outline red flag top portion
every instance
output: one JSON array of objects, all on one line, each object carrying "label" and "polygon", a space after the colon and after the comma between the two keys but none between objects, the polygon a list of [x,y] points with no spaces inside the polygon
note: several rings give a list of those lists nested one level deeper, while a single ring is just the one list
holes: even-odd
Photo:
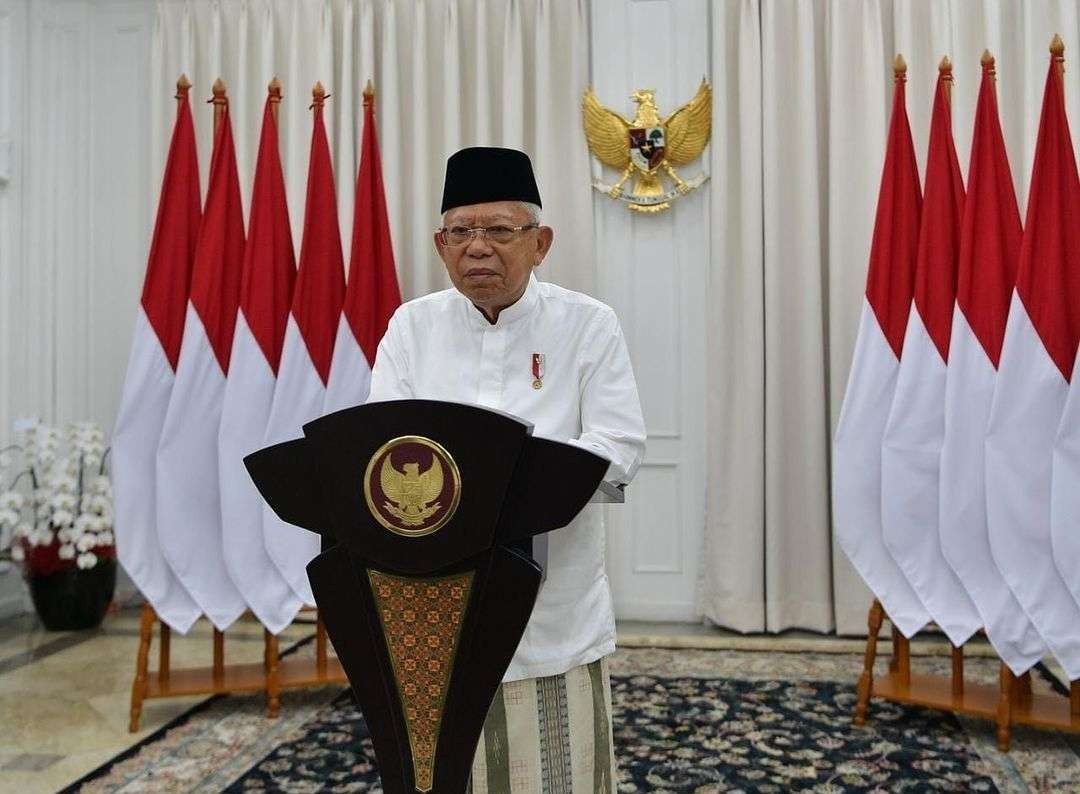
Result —
[{"label": "red flag top portion", "polygon": [[964,201],[964,188],[952,134],[950,100],[952,72],[943,67],[939,74],[932,114],[914,290],[915,306],[942,360],[947,362],[956,294],[957,268]]},{"label": "red flag top portion", "polygon": [[314,124],[310,158],[300,262],[293,295],[292,312],[316,370],[325,386],[330,369],[337,324],[341,315],[345,289],[343,260],[330,154],[323,119],[323,97],[320,93],[314,101]]},{"label": "red flag top portion", "polygon": [[1065,110],[1063,83],[1063,57],[1057,53],[1052,55],[1046,85],[1029,194],[1024,236],[1021,246],[1016,289],[1041,340],[1066,381],[1070,380],[1080,337],[1080,183]]},{"label": "red flag top portion", "polygon": [[265,107],[253,186],[247,243],[244,254],[240,296],[240,308],[255,339],[275,375],[278,371],[296,275],[295,256],[289,221],[285,188],[278,144],[278,131],[273,112],[273,99],[268,97]]},{"label": "red flag top portion", "polygon": [[986,56],[983,61],[983,73],[977,104],[968,175],[968,187],[962,224],[957,289],[957,304],[994,367],[998,367],[1016,272],[1022,235],[1021,223],[997,108],[993,59]]},{"label": "red flag top portion", "polygon": [[914,290],[914,276],[918,249],[921,203],[919,175],[905,104],[905,71],[897,69],[892,114],[869,262],[866,296],[879,324],[895,355],[899,359]]},{"label": "red flag top portion", "polygon": [[184,322],[200,220],[201,198],[194,127],[188,97],[188,87],[179,87],[177,115],[166,163],[141,300],[141,304],[149,322],[160,342],[171,368],[176,371],[183,334]]},{"label": "red flag top portion", "polygon": [[374,95],[366,91],[364,100],[365,114],[361,159],[356,188],[349,277],[344,302],[344,315],[370,366],[374,364],[377,347],[395,310],[402,303],[395,268],[374,114]]},{"label": "red flag top portion", "polygon": [[235,152],[228,106],[226,99],[215,135],[206,204],[197,246],[191,282],[191,303],[203,323],[210,344],[223,373],[227,375],[239,300],[241,272],[245,246],[243,218]]}]

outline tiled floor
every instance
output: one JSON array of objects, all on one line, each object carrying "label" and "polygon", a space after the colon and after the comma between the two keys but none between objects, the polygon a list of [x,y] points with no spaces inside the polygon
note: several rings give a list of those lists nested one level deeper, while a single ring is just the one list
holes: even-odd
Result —
[{"label": "tiled floor", "polygon": [[[147,701],[143,709],[140,732],[131,735],[127,730],[131,690],[138,639],[138,613],[111,615],[99,631],[80,633],[51,633],[35,626],[29,617],[0,624],[0,792],[35,794],[58,791],[168,722],[204,698],[194,697]],[[203,620],[186,636],[172,635],[171,652],[173,668],[208,665],[212,656],[211,627]],[[226,661],[259,662],[263,653],[262,630],[258,623],[239,623],[226,633]],[[310,626],[296,625],[285,632],[282,647],[312,632]],[[155,667],[157,635],[151,658],[151,669]]]},{"label": "tiled floor", "polygon": [[[199,697],[147,701],[143,709],[140,733],[127,733],[131,686],[138,640],[138,612],[129,611],[109,616],[100,631],[81,633],[49,633],[38,627],[31,616],[0,622],[0,792],[31,794],[54,792],[76,780],[201,701]],[[861,652],[866,640],[835,638],[795,631],[775,636],[745,636],[702,625],[627,622],[619,623],[619,641],[622,646],[764,650],[783,652]],[[173,668],[210,665],[212,652],[211,627],[203,620],[186,636],[172,636]],[[256,622],[240,622],[226,633],[226,661],[253,662],[263,658],[262,628]],[[931,636],[913,641],[912,654],[948,654],[946,641]],[[282,639],[282,648],[312,633],[310,623],[289,628]],[[965,652],[976,656],[991,652],[974,640]],[[878,643],[881,655],[889,652],[889,642]],[[156,658],[156,636],[150,659],[153,670]]]}]

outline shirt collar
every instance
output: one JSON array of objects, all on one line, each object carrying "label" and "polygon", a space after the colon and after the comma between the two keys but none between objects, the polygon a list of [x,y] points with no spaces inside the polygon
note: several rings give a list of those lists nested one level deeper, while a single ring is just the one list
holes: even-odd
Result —
[{"label": "shirt collar", "polygon": [[534,273],[530,273],[529,279],[523,294],[515,303],[503,309],[494,324],[489,323],[484,314],[467,300],[463,295],[471,327],[482,330],[496,329],[506,327],[531,314],[539,300],[539,285]]}]

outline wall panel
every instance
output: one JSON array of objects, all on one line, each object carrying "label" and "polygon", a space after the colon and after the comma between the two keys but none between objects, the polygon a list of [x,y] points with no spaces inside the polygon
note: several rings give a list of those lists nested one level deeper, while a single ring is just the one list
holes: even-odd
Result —
[{"label": "wall panel", "polygon": [[[12,419],[24,404],[25,383],[22,375],[29,352],[28,337],[23,326],[25,315],[21,310],[25,267],[22,254],[23,131],[24,127],[23,91],[26,21],[26,0],[0,0],[0,446],[6,442]],[[25,589],[17,571],[0,569],[0,618],[28,607]],[[0,543],[8,542],[5,536]]]},{"label": "wall panel", "polygon": [[[639,215],[598,192],[593,195],[600,280],[597,295],[616,309],[624,328],[635,367],[649,436],[646,458],[625,505],[607,508],[608,566],[618,617],[625,619],[693,620],[698,557],[704,509],[704,285],[708,274],[708,192],[701,190],[674,202],[671,209],[658,215]],[[703,76],[709,72],[709,7],[705,0],[597,0],[592,4],[592,79],[601,103],[632,119],[637,108],[629,98],[635,89],[653,88],[662,118],[692,98]],[[704,159],[679,170],[686,179],[708,166]],[[594,160],[594,174],[610,185],[618,175],[603,172]]]},{"label": "wall panel", "polygon": [[[148,147],[147,102],[150,35],[155,5],[137,0],[0,0],[0,443],[10,439],[13,419],[32,415],[54,423],[92,418],[111,430],[117,406],[150,234],[150,216],[146,196]],[[16,574],[0,574],[0,616],[28,605]],[[120,597],[131,593],[126,581],[121,582]]]}]

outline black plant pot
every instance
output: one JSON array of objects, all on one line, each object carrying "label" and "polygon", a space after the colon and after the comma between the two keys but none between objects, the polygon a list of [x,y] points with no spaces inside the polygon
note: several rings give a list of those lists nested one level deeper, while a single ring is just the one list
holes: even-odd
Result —
[{"label": "black plant pot", "polygon": [[40,576],[31,574],[27,578],[32,599],[37,613],[48,630],[57,631],[86,630],[99,626],[112,600],[116,581],[116,561],[112,559],[99,559],[97,565],[87,570],[73,569]]}]

